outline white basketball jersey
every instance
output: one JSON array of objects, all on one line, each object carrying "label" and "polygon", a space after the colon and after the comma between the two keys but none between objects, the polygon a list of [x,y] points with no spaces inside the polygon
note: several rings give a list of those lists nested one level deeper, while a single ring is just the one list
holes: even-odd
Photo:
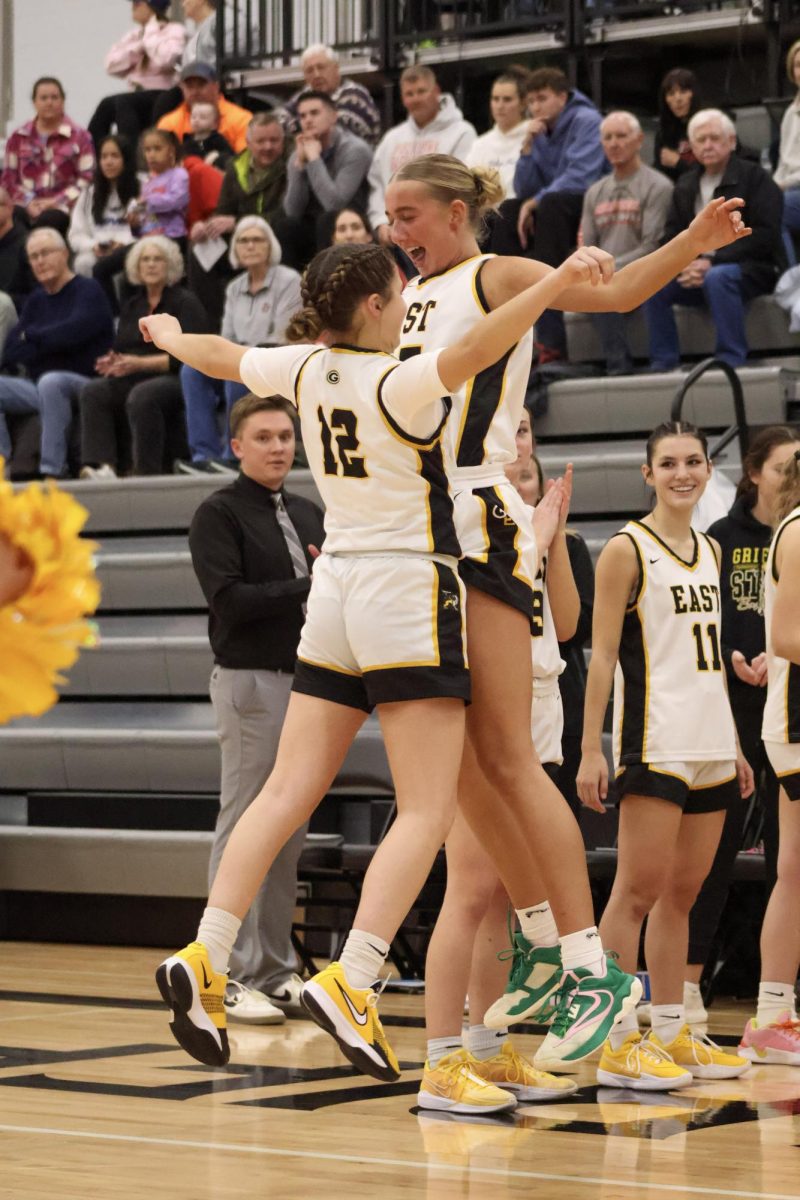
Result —
[{"label": "white basketball jersey", "polygon": [[[517,456],[515,437],[524,405],[524,398],[531,367],[533,335],[531,330],[495,364],[475,376],[452,395],[453,408],[443,439],[445,466],[451,482],[502,475],[505,464],[515,461]],[[410,280],[403,293],[408,306],[398,352],[403,359],[420,352],[444,348],[459,340],[490,311],[481,286],[481,267],[492,255],[478,255],[440,274]]]},{"label": "white basketball jersey", "polygon": [[533,590],[533,613],[531,623],[534,691],[549,690],[556,686],[558,678],[565,668],[565,663],[561,657],[553,618],[546,586],[547,559],[545,555],[535,578]]},{"label": "white basketball jersey", "polygon": [[639,565],[640,578],[637,591],[625,614],[614,687],[614,765],[679,761],[719,761],[735,759],[735,730],[723,676],[719,569],[712,545],[705,535],[692,532],[694,551],[691,563],[680,559],[654,531],[639,521],[630,521],[621,532],[633,541]]},{"label": "white basketball jersey", "polygon": [[764,576],[764,603],[768,673],[767,695],[762,726],[762,736],[765,741],[784,743],[800,743],[800,666],[776,655],[772,648],[772,623],[777,581],[775,558],[778,543],[785,528],[792,522],[800,519],[800,506],[796,506],[780,524],[772,540]]},{"label": "white basketball jersey", "polygon": [[351,347],[310,347],[306,345],[248,350],[239,366],[243,382],[258,395],[280,394],[291,400],[298,408],[305,452],[325,509],[326,553],[397,551],[441,554],[460,558],[440,439],[450,402],[441,405],[442,416],[438,428],[425,440],[405,432],[390,413],[381,393],[389,391],[388,379],[395,371],[401,372],[403,387],[431,391],[432,355],[413,363],[400,363],[394,356]]}]

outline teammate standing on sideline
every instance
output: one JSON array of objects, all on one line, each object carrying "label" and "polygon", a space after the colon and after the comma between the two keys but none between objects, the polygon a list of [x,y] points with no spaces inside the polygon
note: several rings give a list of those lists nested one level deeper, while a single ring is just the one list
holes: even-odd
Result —
[{"label": "teammate standing on sideline", "polygon": [[753,775],[738,746],[722,665],[718,544],[691,529],[691,517],[712,473],[705,436],[692,425],[669,422],[657,427],[648,440],[644,479],[655,491],[655,507],[645,518],[628,522],[605,546],[597,565],[591,660],[586,693],[583,750],[577,785],[583,803],[603,813],[608,790],[608,770],[601,744],[604,716],[614,678],[614,748],[620,815],[616,877],[600,926],[605,943],[617,951],[625,970],[636,971],[641,926],[648,916],[645,952],[652,985],[652,1033],[646,1042],[640,1037],[635,1010],[624,1017],[604,1048],[598,1068],[598,1083],[644,1090],[670,1089],[690,1084],[693,1078],[734,1078],[747,1068],[746,1059],[723,1052],[706,1038],[692,1033],[685,1021],[683,990],[689,913],[714,858],[727,809],[753,790]]},{"label": "teammate standing on sideline", "polygon": [[776,1063],[800,1066],[800,1023],[797,1019],[795,988],[800,963],[800,450],[787,464],[776,507],[778,526],[769,554],[765,575],[768,687],[762,734],[768,756],[780,783],[778,877],[768,904],[761,935],[761,978],[756,1019],[748,1021],[738,1050],[755,1064]]},{"label": "teammate standing on sideline", "polygon": [[[536,547],[523,501],[505,480],[504,467],[516,459],[514,438],[522,412],[531,359],[533,336],[529,333],[493,367],[474,376],[454,397],[454,410],[445,433],[445,463],[454,497],[457,529],[465,557],[460,569],[470,595],[467,622],[474,700],[467,717],[468,747],[463,770],[470,771],[476,761],[495,790],[492,805],[461,804],[475,835],[490,854],[518,913],[539,909],[541,926],[560,938],[562,964],[552,967],[558,981],[564,972],[558,1013],[536,1065],[577,1061],[600,1047],[620,1013],[634,1007],[642,987],[605,958],[596,926],[581,834],[568,807],[541,767],[531,741],[532,672],[530,662],[530,622],[537,565],[526,560]],[[412,260],[421,275],[407,285],[408,314],[402,328],[401,357],[439,348],[478,327],[486,314],[553,269],[528,258],[481,256],[476,238],[482,219],[504,196],[495,171],[468,167],[448,155],[427,155],[400,167],[386,191],[386,208],[392,239]],[[555,307],[581,311],[629,311],[663,285],[699,254],[749,234],[736,210],[742,202],[717,200],[704,207],[690,226],[667,245],[625,267],[602,290],[576,285],[563,294]],[[544,883],[544,894],[532,894],[533,858]],[[605,270],[614,265],[610,256],[603,256]]]},{"label": "teammate standing on sideline", "polygon": [[[230,953],[243,917],[275,855],[325,795],[368,710],[377,705],[395,785],[398,816],[367,869],[358,909],[339,964],[333,963],[303,987],[303,1002],[315,1020],[333,1035],[351,1062],[380,1079],[396,1079],[400,1070],[377,1017],[375,982],[397,929],[423,884],[452,823],[469,685],[464,639],[463,588],[456,569],[459,552],[439,441],[450,405],[446,397],[514,346],[547,305],[578,279],[602,284],[604,257],[592,248],[578,250],[554,274],[516,297],[449,348],[402,363],[392,356],[406,311],[391,253],[380,247],[340,245],[321,252],[312,262],[303,283],[304,307],[288,326],[289,347],[246,349],[220,338],[183,335],[174,319],[155,316],[142,320],[144,335],[182,361],[214,377],[240,379],[256,394],[281,394],[297,405],[310,466],[326,508],[326,547],[315,566],[293,688],[274,771],[230,835],[195,942],[160,965],[158,985],[173,1014],[172,1029],[181,1046],[209,1065],[224,1064],[229,1055],[222,999]],[[555,533],[563,488],[558,485],[540,505],[539,535],[543,552]],[[314,729],[314,754],[308,754],[308,729]]]}]

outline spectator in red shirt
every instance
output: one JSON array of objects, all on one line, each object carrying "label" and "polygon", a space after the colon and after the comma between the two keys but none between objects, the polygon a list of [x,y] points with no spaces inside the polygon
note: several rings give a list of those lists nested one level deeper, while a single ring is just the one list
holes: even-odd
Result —
[{"label": "spectator in red shirt", "polygon": [[36,116],[11,134],[6,144],[4,167],[0,181],[17,207],[25,212],[29,224],[36,226],[47,225],[55,227],[65,238],[69,224],[69,214],[82,189],[92,183],[95,161],[94,147],[89,133],[74,123],[64,112],[65,93],[60,81],[51,77],[42,77],[34,83],[32,95]]}]

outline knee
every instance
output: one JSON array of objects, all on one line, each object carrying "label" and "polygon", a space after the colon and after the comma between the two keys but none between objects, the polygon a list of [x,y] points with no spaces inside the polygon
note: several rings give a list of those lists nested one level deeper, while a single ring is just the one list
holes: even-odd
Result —
[{"label": "knee", "polygon": [[487,914],[493,895],[496,881],[469,874],[452,875],[448,865],[448,879],[444,904],[452,910],[456,909],[467,924],[476,929]]},{"label": "knee", "polygon": [[685,915],[689,914],[701,890],[705,876],[701,878],[677,878],[670,881],[665,887],[661,898],[662,902],[674,910]]},{"label": "knee", "polygon": [[650,875],[646,877],[636,877],[626,880],[618,889],[619,898],[628,910],[630,915],[641,923],[648,915],[659,898],[663,890],[664,882],[662,877]]},{"label": "knee", "polygon": [[712,298],[720,295],[733,296],[741,299],[741,277],[739,272],[727,265],[722,264],[717,266],[711,266],[706,273],[703,285],[703,290],[707,297]]},{"label": "knee", "polygon": [[136,423],[150,416],[158,407],[150,393],[147,382],[133,386],[126,400],[125,404],[128,417],[131,423]]}]

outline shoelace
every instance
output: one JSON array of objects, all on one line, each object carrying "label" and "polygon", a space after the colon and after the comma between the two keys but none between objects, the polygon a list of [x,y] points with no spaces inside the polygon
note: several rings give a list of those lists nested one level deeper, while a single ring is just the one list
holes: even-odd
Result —
[{"label": "shoelace", "polygon": [[640,1038],[629,1047],[626,1056],[625,1064],[627,1068],[634,1070],[639,1068],[641,1056],[660,1062],[673,1062],[672,1058],[666,1051],[649,1040]]},{"label": "shoelace", "polygon": [[775,1023],[778,1029],[790,1036],[794,1038],[800,1039],[800,1019],[790,1019]]},{"label": "shoelace", "polygon": [[247,989],[238,981],[229,979],[226,983],[225,992],[225,1003],[231,1005],[237,1004],[246,997]]},{"label": "shoelace", "polygon": [[704,1049],[707,1053],[713,1055],[714,1052],[722,1052],[721,1049],[708,1035],[695,1033],[691,1031],[679,1037],[677,1041],[690,1044],[695,1060],[699,1063],[700,1061],[696,1047],[698,1045]]},{"label": "shoelace", "polygon": [[[550,996],[550,1002],[555,1011],[555,1015],[552,1022],[551,1029],[559,1037],[563,1036],[569,1021],[569,1011],[573,996],[580,986],[580,982],[572,971],[565,971],[561,986]],[[614,951],[605,951],[606,960],[618,960],[618,954]]]},{"label": "shoelace", "polygon": [[472,1071],[469,1061],[463,1058],[460,1058],[453,1062],[445,1065],[438,1065],[434,1070],[442,1072],[445,1076],[448,1084],[451,1085],[458,1083],[461,1076],[466,1075],[467,1079],[472,1083],[484,1087],[492,1086],[483,1079]]}]

